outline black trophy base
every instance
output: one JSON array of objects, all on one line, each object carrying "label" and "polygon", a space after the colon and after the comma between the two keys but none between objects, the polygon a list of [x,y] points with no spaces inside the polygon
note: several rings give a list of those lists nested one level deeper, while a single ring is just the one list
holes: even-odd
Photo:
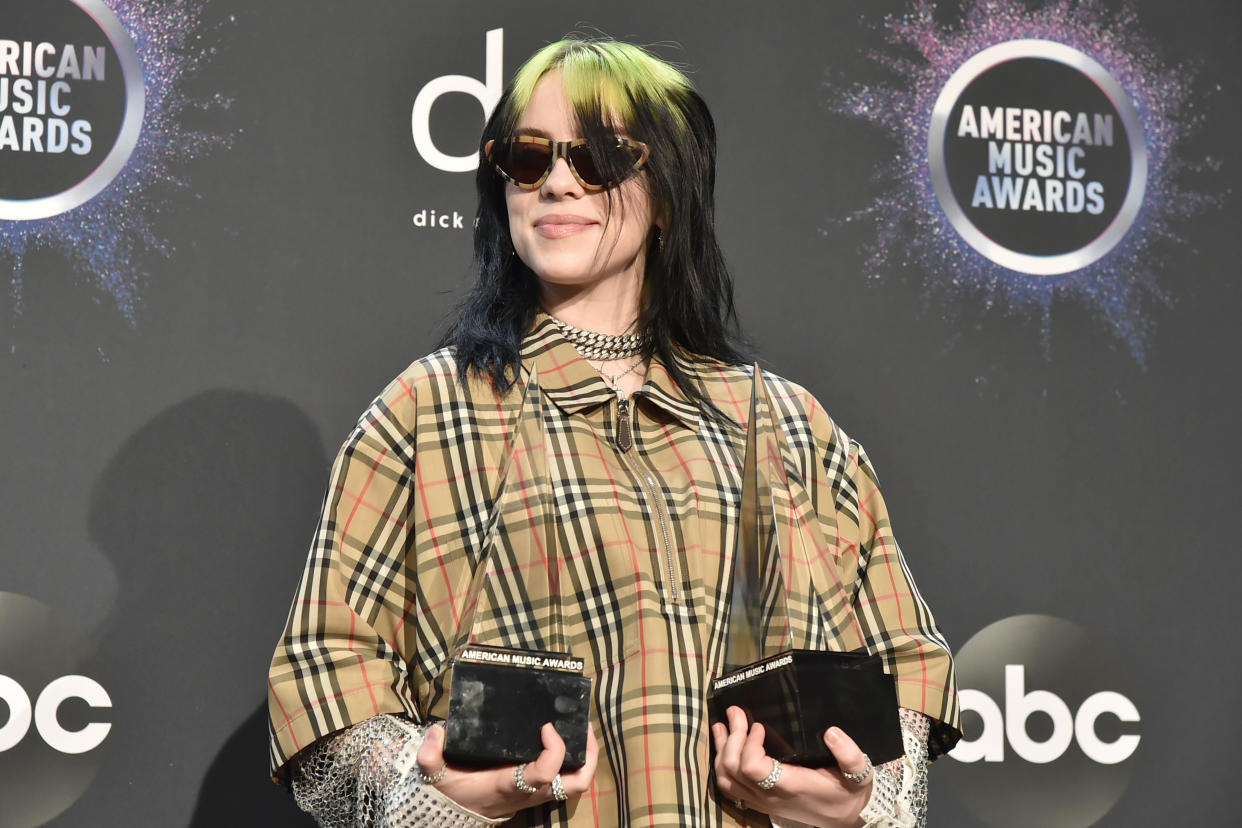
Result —
[{"label": "black trophy base", "polygon": [[575,770],[585,764],[590,702],[591,679],[582,675],[583,662],[566,654],[471,645],[453,663],[444,755],[448,762],[458,765],[481,767],[524,763],[536,759],[543,749],[540,732],[544,722],[552,722],[567,747],[562,769]]},{"label": "black trophy base", "polygon": [[883,670],[881,658],[860,653],[790,650],[714,679],[708,698],[712,720],[725,722],[725,709],[735,705],[745,711],[749,723],[760,722],[765,726],[765,752],[780,761],[810,767],[835,767],[836,762],[822,739],[827,729],[835,725],[844,730],[877,765],[899,758],[904,753],[893,677]]}]

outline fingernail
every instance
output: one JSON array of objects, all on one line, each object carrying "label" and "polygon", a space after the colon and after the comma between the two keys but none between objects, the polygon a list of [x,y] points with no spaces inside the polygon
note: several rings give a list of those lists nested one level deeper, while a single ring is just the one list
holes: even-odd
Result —
[{"label": "fingernail", "polygon": [[830,728],[829,728],[826,735],[829,742],[834,744],[838,742],[843,734],[841,730],[835,726]]}]

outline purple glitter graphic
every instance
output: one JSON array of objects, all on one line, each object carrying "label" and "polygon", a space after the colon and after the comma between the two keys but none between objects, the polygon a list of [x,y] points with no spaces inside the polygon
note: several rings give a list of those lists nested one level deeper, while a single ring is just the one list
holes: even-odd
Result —
[{"label": "purple glitter graphic", "polygon": [[[1157,243],[1182,243],[1174,226],[1219,200],[1212,195],[1188,191],[1177,182],[1184,169],[1212,168],[1217,162],[1206,158],[1198,168],[1177,157],[1177,147],[1201,125],[1201,116],[1182,112],[1192,85],[1188,70],[1161,65],[1148,39],[1141,34],[1133,8],[1110,13],[1094,0],[1055,0],[1033,10],[1017,0],[967,0],[954,26],[936,23],[933,3],[917,0],[906,15],[885,17],[881,27],[891,49],[868,57],[901,79],[901,84],[858,84],[835,95],[835,109],[882,127],[899,145],[890,167],[882,172],[884,191],[866,210],[846,219],[872,221],[878,229],[866,266],[873,278],[907,267],[923,273],[926,296],[938,299],[949,316],[960,298],[968,295],[983,296],[987,308],[1014,315],[1039,315],[1044,352],[1050,354],[1053,305],[1066,300],[1089,309],[1124,343],[1139,366],[1144,366],[1153,323],[1143,312],[1154,304],[1168,305],[1172,300],[1157,282]],[[1030,275],[1001,267],[975,251],[954,229],[938,203],[927,168],[928,131],[935,102],[952,74],[973,55],[993,45],[1019,39],[1049,40],[1069,46],[1095,59],[1125,89],[1143,124],[1149,163],[1146,197],[1137,219],[1117,246],[1103,258],[1076,271],[1055,276]]]},{"label": "purple glitter graphic", "polygon": [[207,0],[174,2],[165,0],[109,0],[108,4],[131,37],[143,69],[146,105],[140,136],[127,164],[105,190],[89,201],[67,212],[35,220],[0,220],[0,251],[12,260],[10,286],[15,314],[23,313],[24,262],[30,251],[52,249],[71,262],[76,272],[103,289],[114,299],[117,309],[129,325],[137,325],[141,274],[133,264],[136,253],[146,250],[168,256],[172,250],[151,225],[150,216],[162,209],[161,199],[152,192],[157,185],[185,190],[188,184],[177,175],[176,168],[218,146],[228,145],[228,138],[183,128],[179,118],[187,108],[227,107],[231,101],[221,96],[208,101],[189,99],[181,90],[182,84],[210,59],[216,48],[204,45],[198,25]]}]

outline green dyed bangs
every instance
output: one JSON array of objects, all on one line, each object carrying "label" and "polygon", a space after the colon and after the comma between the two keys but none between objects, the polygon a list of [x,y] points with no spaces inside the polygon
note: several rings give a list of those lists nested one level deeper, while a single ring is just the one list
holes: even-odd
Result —
[{"label": "green dyed bangs", "polygon": [[525,110],[540,79],[549,71],[560,69],[565,90],[571,106],[580,119],[591,120],[593,114],[616,113],[628,126],[637,120],[636,105],[649,107],[654,103],[671,116],[678,131],[683,132],[688,128],[681,106],[672,105],[694,89],[692,83],[681,71],[635,45],[608,40],[589,40],[567,39],[550,44],[537,52],[518,70],[513,80],[511,104],[515,114]]}]

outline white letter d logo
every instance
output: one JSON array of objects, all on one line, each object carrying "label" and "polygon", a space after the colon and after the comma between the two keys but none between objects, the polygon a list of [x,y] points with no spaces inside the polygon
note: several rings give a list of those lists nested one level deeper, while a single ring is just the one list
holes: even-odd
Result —
[{"label": "white letter d logo", "polygon": [[482,104],[485,121],[498,103],[502,90],[503,44],[503,29],[494,29],[486,33],[485,83],[465,75],[447,75],[436,78],[426,84],[415,97],[411,119],[413,139],[418,153],[432,166],[447,172],[468,172],[477,168],[478,156],[475,152],[462,156],[451,156],[440,151],[435,145],[430,133],[430,111],[435,101],[444,93],[459,92],[473,96]]}]

